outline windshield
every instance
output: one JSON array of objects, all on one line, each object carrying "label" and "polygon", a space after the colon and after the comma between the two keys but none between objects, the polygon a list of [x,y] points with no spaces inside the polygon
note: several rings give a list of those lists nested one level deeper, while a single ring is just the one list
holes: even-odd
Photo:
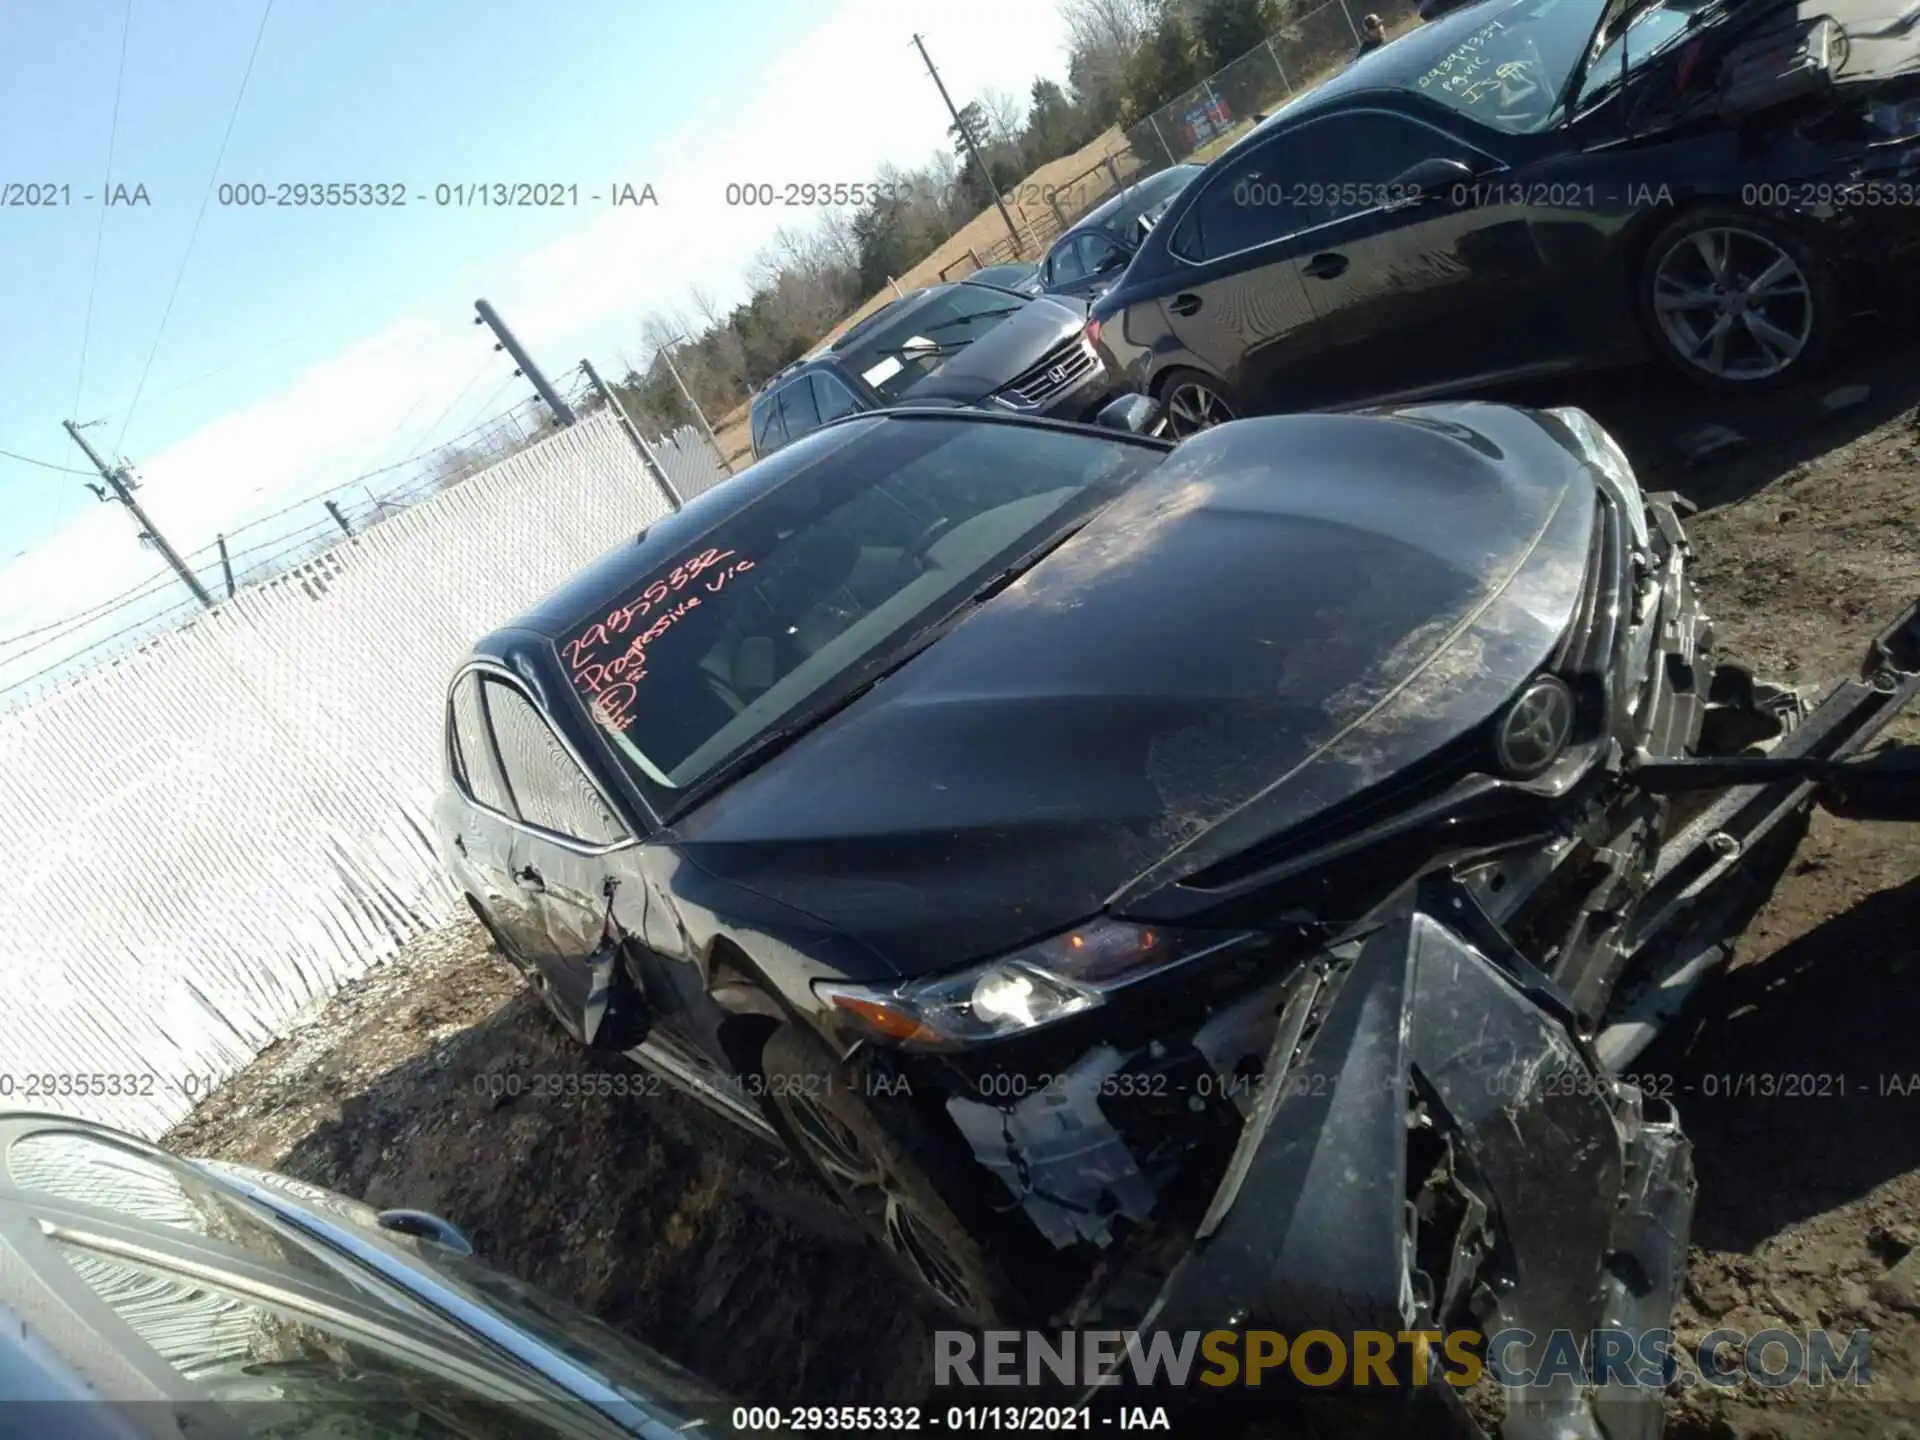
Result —
[{"label": "windshield", "polygon": [[934,293],[907,314],[880,325],[843,350],[835,348],[849,370],[875,389],[888,402],[898,401],[913,386],[937,369],[948,356],[975,340],[1029,302],[1022,297],[1003,290],[961,282]]},{"label": "windshield", "polygon": [[1630,14],[1624,30],[1614,21],[1604,44],[1587,71],[1574,109],[1584,109],[1608,89],[1619,84],[1696,27],[1698,17],[1719,6],[1721,0],[1667,0]]},{"label": "windshield", "polygon": [[[793,466],[793,473],[631,588],[606,615],[583,616],[560,645],[561,658],[590,713],[643,790],[673,792],[696,786],[742,752],[883,673],[994,577],[1072,527],[1163,460],[1163,450],[1115,438],[976,420],[917,418],[881,422],[849,441],[841,428],[796,442],[767,464]],[[676,807],[671,793],[659,797],[664,810]]]},{"label": "windshield", "polygon": [[1459,25],[1455,42],[1429,65],[1404,75],[1402,86],[1437,101],[1486,126],[1509,134],[1542,131],[1558,119],[1557,103],[1586,52],[1604,8],[1605,0],[1515,0],[1503,6],[1476,6],[1438,23]]}]

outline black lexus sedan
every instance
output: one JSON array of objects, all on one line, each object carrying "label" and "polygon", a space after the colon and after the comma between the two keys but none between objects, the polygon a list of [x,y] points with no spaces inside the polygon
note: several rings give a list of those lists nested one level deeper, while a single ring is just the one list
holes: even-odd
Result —
[{"label": "black lexus sedan", "polygon": [[597,1321],[481,1262],[455,1226],[424,1211],[376,1209],[296,1179],[228,1162],[187,1160],[124,1133],[64,1115],[0,1110],[0,1431],[11,1440],[186,1440],[190,1437],[408,1437],[412,1440],[674,1440],[689,1433],[738,1435],[740,1415],[704,1382]]},{"label": "black lexus sedan", "polygon": [[1052,243],[1040,269],[1045,292],[1095,299],[1119,279],[1146,233],[1204,166],[1184,163],[1159,171],[1102,202]]},{"label": "black lexus sedan", "polygon": [[1920,257],[1920,30],[1894,0],[1795,5],[1758,0],[1482,0],[1399,37],[1278,112],[1213,161],[1152,231],[1121,282],[1094,305],[1105,355],[1133,386],[1165,401],[1175,435],[1242,413],[1331,407],[1469,391],[1493,384],[1657,357],[1691,380],[1722,391],[1747,391],[1811,372],[1859,312],[1910,304]]},{"label": "black lexus sedan", "polygon": [[750,442],[755,458],[767,456],[837,417],[904,404],[971,406],[1074,420],[1090,420],[1121,388],[1109,375],[1086,334],[1087,303],[1068,297],[1038,297],[970,279],[911,292],[864,318],[833,343],[775,376],[750,405]]}]

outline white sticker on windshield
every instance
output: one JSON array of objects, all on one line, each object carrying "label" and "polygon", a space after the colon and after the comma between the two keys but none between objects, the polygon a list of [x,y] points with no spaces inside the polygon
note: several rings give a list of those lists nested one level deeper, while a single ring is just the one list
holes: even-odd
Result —
[{"label": "white sticker on windshield", "polygon": [[900,373],[904,367],[899,358],[889,355],[861,375],[862,379],[870,386],[877,387],[885,381]]}]

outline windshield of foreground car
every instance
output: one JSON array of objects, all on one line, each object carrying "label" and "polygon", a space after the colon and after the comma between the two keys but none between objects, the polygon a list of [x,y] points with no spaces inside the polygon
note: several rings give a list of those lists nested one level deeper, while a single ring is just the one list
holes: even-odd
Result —
[{"label": "windshield of foreground car", "polygon": [[[1558,101],[1584,57],[1605,8],[1605,0],[1512,0],[1506,4],[1478,4],[1437,22],[1455,30],[1454,44],[1419,68],[1403,69],[1397,79],[1401,87],[1436,101],[1480,123],[1506,133],[1533,133],[1558,121]],[[1391,46],[1375,53],[1383,68],[1391,65]]]},{"label": "windshield of foreground car", "polygon": [[892,668],[995,577],[1071,529],[1164,460],[1164,449],[1100,435],[981,420],[916,417],[881,421],[850,441],[839,426],[808,436],[765,464],[794,466],[794,473],[634,585],[605,613],[582,616],[558,646],[576,692],[635,780],[665,809],[747,751],[826,709]]},{"label": "windshield of foreground car", "polygon": [[993,287],[962,282],[949,286],[913,308],[910,314],[875,329],[846,350],[836,349],[836,357],[890,403],[899,401],[909,389],[937,369],[946,357],[977,339],[1030,302],[1026,297]]}]

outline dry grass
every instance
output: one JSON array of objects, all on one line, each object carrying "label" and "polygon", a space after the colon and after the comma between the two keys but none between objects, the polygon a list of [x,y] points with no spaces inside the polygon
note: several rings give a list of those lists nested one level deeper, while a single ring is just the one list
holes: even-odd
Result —
[{"label": "dry grass", "polygon": [[[1129,147],[1122,130],[1112,127],[1080,150],[1042,166],[1011,190],[1008,207],[1018,228],[1038,227],[1044,238],[1023,248],[1022,258],[1036,260],[1050,242],[1053,220],[1043,197],[1050,191],[1057,192],[1070,221],[1111,193],[1115,186],[1103,162],[1111,154],[1123,180],[1141,165]],[[932,253],[894,281],[901,293],[940,282],[941,272],[975,250],[982,253],[1007,238],[1006,226],[997,209],[990,206],[972,219]],[[736,472],[751,460],[748,411],[749,399],[730,410],[714,427],[729,469]],[[1208,163],[1253,127],[1253,120],[1240,121],[1186,158],[1189,163]],[[828,343],[897,294],[894,287],[871,296],[816,343]],[[1347,67],[1344,59],[1311,76],[1296,96],[1309,91]],[[1411,15],[1388,29],[1392,39],[1421,23]]]}]

